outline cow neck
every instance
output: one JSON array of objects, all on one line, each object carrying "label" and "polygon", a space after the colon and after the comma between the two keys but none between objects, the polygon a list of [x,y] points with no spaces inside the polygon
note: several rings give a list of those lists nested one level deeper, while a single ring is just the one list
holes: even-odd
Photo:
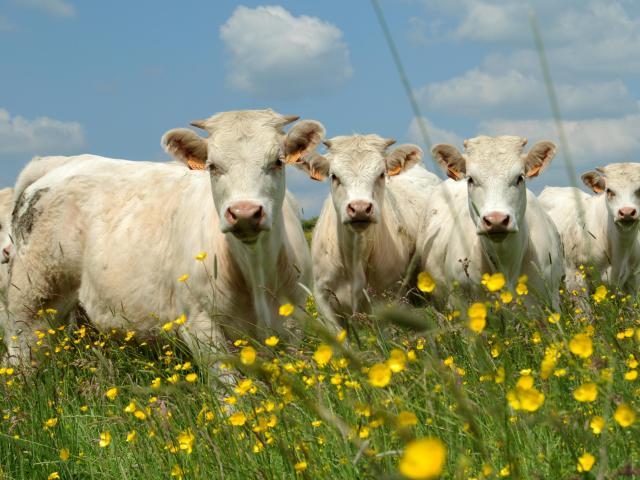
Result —
[{"label": "cow neck", "polygon": [[270,298],[278,292],[278,265],[285,264],[289,266],[289,262],[283,262],[283,253],[286,257],[286,251],[284,241],[284,221],[281,212],[273,221],[272,228],[268,231],[263,231],[254,245],[248,245],[240,241],[231,235],[227,234],[230,253],[239,266],[241,272],[251,292],[255,312],[257,316],[258,330],[266,330],[258,333],[266,334],[270,331],[275,331],[279,333],[283,323],[278,321]]},{"label": "cow neck", "polygon": [[526,219],[523,219],[522,223],[518,231],[509,235],[503,242],[493,242],[485,236],[480,236],[480,242],[483,253],[491,268],[491,273],[501,272],[504,275],[509,285],[513,288],[522,272],[523,261],[528,247],[529,237],[529,231]]},{"label": "cow neck", "polygon": [[603,233],[606,244],[606,253],[611,269],[608,281],[613,285],[620,286],[624,283],[631,268],[629,261],[637,239],[638,227],[628,231],[621,231],[617,228],[613,219],[609,213],[604,203],[604,212],[606,216],[606,221],[600,223],[605,226]]}]

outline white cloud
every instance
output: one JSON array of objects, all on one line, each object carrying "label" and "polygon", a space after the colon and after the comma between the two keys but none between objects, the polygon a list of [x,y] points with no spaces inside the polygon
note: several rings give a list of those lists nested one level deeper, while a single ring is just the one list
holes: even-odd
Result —
[{"label": "white cloud", "polygon": [[64,122],[46,117],[39,117],[33,120],[28,120],[20,116],[11,116],[7,110],[0,108],[0,155],[21,153],[32,154],[54,154],[71,153],[85,146],[83,127],[77,122]]},{"label": "white cloud", "polygon": [[[499,116],[499,117],[534,118],[548,116],[550,109],[545,86],[538,74],[524,74],[517,70],[511,70],[499,73],[489,73],[478,68],[467,71],[462,75],[445,81],[426,85],[417,91],[418,97],[428,110],[453,115],[463,115],[483,118]],[[567,117],[582,117],[592,115],[617,115],[638,111],[638,106],[624,83],[619,80],[600,82],[587,82],[555,85],[561,110]]]},{"label": "white cloud", "polygon": [[64,17],[73,17],[75,14],[75,9],[73,5],[63,0],[14,0],[15,5],[36,9],[53,16]]},{"label": "white cloud", "polygon": [[[423,117],[422,120],[427,131],[432,144],[445,143],[456,145],[462,145],[462,138],[454,132],[439,128],[433,124],[430,120]],[[408,134],[410,141],[424,146],[424,140],[419,123],[418,118],[414,118],[409,125]]]},{"label": "white cloud", "polygon": [[220,29],[220,36],[231,56],[228,80],[233,88],[259,96],[286,97],[306,95],[314,91],[325,91],[340,85],[352,75],[348,48],[343,40],[341,30],[329,23],[315,17],[303,16],[296,17],[280,6],[262,6],[254,9],[240,6]]},{"label": "white cloud", "polygon": [[[640,161],[640,113],[635,113],[618,118],[608,119],[599,118],[580,121],[565,121],[563,125],[569,148],[574,164],[579,167],[599,165],[621,161]],[[559,144],[555,123],[551,120],[491,120],[480,123],[479,130],[481,134],[496,135],[511,134],[525,136],[529,139],[529,144],[545,139],[552,140]]]}]

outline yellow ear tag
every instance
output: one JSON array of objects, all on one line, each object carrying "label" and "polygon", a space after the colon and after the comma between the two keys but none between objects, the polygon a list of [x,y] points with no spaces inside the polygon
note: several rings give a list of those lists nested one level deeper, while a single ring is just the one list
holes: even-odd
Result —
[{"label": "yellow ear tag", "polygon": [[388,171],[387,172],[388,176],[395,176],[401,173],[402,169],[402,166],[398,166]]},{"label": "yellow ear tag", "polygon": [[193,157],[189,157],[187,161],[187,164],[190,170],[204,170],[205,168],[205,163],[198,160]]},{"label": "yellow ear tag", "polygon": [[542,166],[543,165],[537,165],[531,169],[526,173],[526,177],[531,178],[531,177],[535,177],[540,173]]},{"label": "yellow ear tag", "polygon": [[303,153],[303,150],[291,153],[286,156],[285,161],[288,164],[294,164],[298,163],[299,160]]},{"label": "yellow ear tag", "polygon": [[447,170],[447,174],[449,178],[456,180],[459,180],[463,178],[463,174],[459,172],[457,172],[449,168]]},{"label": "yellow ear tag", "polygon": [[315,168],[311,167],[309,174],[310,178],[317,181],[323,181],[325,177],[325,176],[318,172]]}]

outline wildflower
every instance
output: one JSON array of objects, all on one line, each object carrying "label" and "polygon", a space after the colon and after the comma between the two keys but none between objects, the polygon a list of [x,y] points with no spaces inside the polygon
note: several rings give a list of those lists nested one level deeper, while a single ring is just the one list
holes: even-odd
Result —
[{"label": "wildflower", "polygon": [[179,479],[177,480],[182,480],[183,478],[184,473],[182,469],[178,464],[174,464],[172,468],[170,473],[171,477],[176,477]]},{"label": "wildflower", "polygon": [[62,461],[66,461],[68,460],[70,456],[70,452],[68,448],[62,448],[59,453],[59,457]]},{"label": "wildflower", "polygon": [[124,412],[128,413],[132,413],[135,412],[136,408],[136,405],[134,401],[132,401],[124,408]]},{"label": "wildflower", "polygon": [[178,441],[180,450],[184,450],[187,454],[191,454],[193,449],[193,444],[195,440],[195,437],[190,429],[185,432],[181,432],[178,436]]},{"label": "wildflower", "polygon": [[314,361],[317,363],[319,367],[323,367],[329,362],[332,357],[333,353],[332,347],[328,345],[324,344],[320,344],[314,353],[313,356]]},{"label": "wildflower", "polygon": [[188,382],[194,382],[196,381],[198,377],[196,373],[190,373],[185,376],[185,380]]},{"label": "wildflower", "polygon": [[603,417],[599,416],[593,416],[590,421],[589,425],[595,435],[599,435],[602,431],[603,430],[605,425],[605,421]]},{"label": "wildflower", "polygon": [[134,416],[138,419],[141,420],[145,420],[146,418],[146,413],[141,410],[137,410],[134,412]]},{"label": "wildflower", "polygon": [[555,324],[556,323],[559,321],[561,316],[560,313],[551,313],[548,317],[547,319],[549,323]]},{"label": "wildflower", "polygon": [[418,274],[417,283],[418,288],[420,291],[430,293],[435,289],[436,285],[435,281],[432,277],[428,272],[425,271]]},{"label": "wildflower", "polygon": [[592,296],[595,302],[599,303],[606,299],[606,298],[608,291],[606,287],[607,286],[601,285],[596,288],[596,289],[593,295]]},{"label": "wildflower", "polygon": [[507,399],[511,407],[515,410],[523,410],[531,412],[538,410],[544,402],[545,396],[542,392],[538,391],[533,385],[533,378],[529,375],[522,375],[518,381],[515,388],[507,392]]},{"label": "wildflower", "polygon": [[275,347],[279,342],[279,338],[275,336],[271,336],[264,340],[264,342],[265,344],[270,347]]},{"label": "wildflower", "polygon": [[595,463],[596,459],[592,454],[588,453],[584,453],[583,455],[578,458],[577,471],[580,472],[586,472],[590,471]]},{"label": "wildflower", "polygon": [[634,411],[630,406],[625,403],[619,405],[614,413],[614,418],[618,424],[624,428],[628,427],[634,423],[636,415]]},{"label": "wildflower", "polygon": [[207,252],[203,252],[205,251],[201,252],[195,256],[195,260],[200,261],[202,261],[206,259],[207,257]]},{"label": "wildflower", "polygon": [[185,314],[181,314],[173,323],[176,325],[181,325],[185,323],[187,319],[186,315]]},{"label": "wildflower", "polygon": [[368,373],[369,383],[376,387],[382,388],[388,385],[390,381],[392,372],[390,368],[386,365],[381,363],[377,363],[370,368]]},{"label": "wildflower", "polygon": [[58,472],[52,472],[49,476],[48,474],[47,480],[56,480],[60,479],[60,476]]},{"label": "wildflower", "polygon": [[166,332],[169,332],[173,327],[173,322],[171,321],[169,322],[167,322],[162,325],[162,330]]},{"label": "wildflower", "polygon": [[483,274],[481,282],[491,292],[495,292],[501,290],[504,286],[506,282],[503,274],[498,272],[491,275],[487,273]]},{"label": "wildflower", "polygon": [[557,347],[553,345],[551,345],[545,348],[545,355],[541,363],[540,373],[540,377],[544,380],[548,379],[553,371],[556,365],[558,359],[560,355]]},{"label": "wildflower", "polygon": [[241,411],[235,413],[229,417],[229,423],[234,426],[241,426],[245,424],[247,420],[247,419],[246,415],[242,412]]},{"label": "wildflower", "polygon": [[236,387],[235,386],[234,390],[237,394],[242,396],[243,395],[250,391],[253,386],[253,383],[251,379],[245,379],[241,381],[240,381]]},{"label": "wildflower", "polygon": [[105,432],[100,433],[99,442],[99,446],[104,448],[109,446],[111,442],[111,435],[109,431],[105,431]]},{"label": "wildflower", "polygon": [[240,360],[242,364],[247,365],[251,365],[255,362],[256,356],[256,352],[254,348],[250,346],[248,346],[241,349],[240,354]]},{"label": "wildflower", "polygon": [[500,298],[503,303],[506,304],[510,303],[513,299],[513,297],[512,293],[508,291],[505,291],[500,294]]},{"label": "wildflower", "polygon": [[592,339],[585,333],[580,333],[582,334],[577,334],[570,340],[569,345],[570,351],[574,354],[582,358],[587,358],[591,356],[593,352],[593,346]]},{"label": "wildflower", "polygon": [[524,283],[518,283],[516,287],[516,293],[521,296],[529,294],[528,293],[528,288],[526,284]]},{"label": "wildflower", "polygon": [[486,306],[482,303],[475,303],[470,306],[468,310],[469,324],[469,328],[473,331],[477,333],[481,333],[484,329],[486,325],[487,310]]},{"label": "wildflower", "polygon": [[151,387],[154,389],[156,389],[160,388],[161,384],[161,380],[162,381],[160,377],[156,377],[151,383]]},{"label": "wildflower", "polygon": [[345,329],[341,329],[338,333],[336,337],[336,340],[340,343],[344,342],[344,339],[345,341],[347,335],[347,331]]},{"label": "wildflower", "polygon": [[134,430],[132,430],[132,431],[128,433],[126,438],[126,442],[131,443],[135,441],[137,437],[137,432]]},{"label": "wildflower", "polygon": [[117,387],[113,387],[106,391],[105,395],[109,400],[113,400],[117,397],[118,393],[118,389]]},{"label": "wildflower", "polygon": [[638,377],[638,371],[636,370],[630,370],[624,374],[624,379],[628,381],[632,381],[637,379]]},{"label": "wildflower", "polygon": [[596,400],[598,392],[597,387],[595,383],[589,382],[582,385],[575,390],[574,389],[573,395],[576,400],[580,402],[591,402]]},{"label": "wildflower", "polygon": [[176,384],[179,380],[180,376],[179,374],[175,374],[167,378],[167,382],[168,382],[172,384]]},{"label": "wildflower", "polygon": [[58,419],[56,418],[50,418],[44,422],[45,429],[50,428],[52,428],[56,426],[58,422]]},{"label": "wildflower", "polygon": [[392,349],[390,353],[390,357],[387,363],[388,367],[390,368],[393,373],[398,373],[404,370],[406,366],[406,355],[402,350],[398,349]]},{"label": "wildflower", "polygon": [[295,307],[290,303],[287,303],[280,306],[278,311],[279,315],[287,317],[291,315],[294,311]]},{"label": "wildflower", "polygon": [[178,277],[177,281],[182,283],[186,282],[189,278],[190,277],[189,274],[184,274],[179,277]]},{"label": "wildflower", "polygon": [[88,405],[83,405],[81,406],[80,407],[80,411],[83,412],[87,412],[89,408]]},{"label": "wildflower", "polygon": [[439,477],[443,470],[447,454],[446,448],[440,440],[435,438],[425,438],[410,442],[405,448],[399,463],[399,469],[401,474],[410,479],[431,479]]},{"label": "wildflower", "polygon": [[412,412],[407,411],[403,411],[398,414],[396,419],[396,423],[399,428],[404,428],[416,425],[417,423],[417,416]]},{"label": "wildflower", "polygon": [[297,462],[294,466],[294,470],[299,473],[303,472],[307,469],[308,465],[306,461],[300,461],[302,462]]}]

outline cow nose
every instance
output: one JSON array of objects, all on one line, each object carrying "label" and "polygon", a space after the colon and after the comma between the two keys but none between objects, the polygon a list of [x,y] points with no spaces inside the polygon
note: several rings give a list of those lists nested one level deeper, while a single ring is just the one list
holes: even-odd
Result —
[{"label": "cow nose", "polygon": [[373,213],[373,203],[366,201],[359,200],[351,202],[347,205],[347,213],[351,221],[370,221]]},{"label": "cow nose", "polygon": [[638,214],[636,208],[630,207],[623,207],[618,210],[618,218],[622,220],[635,220],[638,218]]},{"label": "cow nose", "polygon": [[225,213],[225,218],[232,227],[232,230],[251,230],[255,231],[259,230],[264,220],[265,216],[264,210],[262,206],[251,202],[239,202],[230,206]]},{"label": "cow nose", "polygon": [[487,233],[505,233],[509,231],[508,227],[510,223],[510,215],[498,212],[490,212],[482,217],[483,224],[484,228]]}]

